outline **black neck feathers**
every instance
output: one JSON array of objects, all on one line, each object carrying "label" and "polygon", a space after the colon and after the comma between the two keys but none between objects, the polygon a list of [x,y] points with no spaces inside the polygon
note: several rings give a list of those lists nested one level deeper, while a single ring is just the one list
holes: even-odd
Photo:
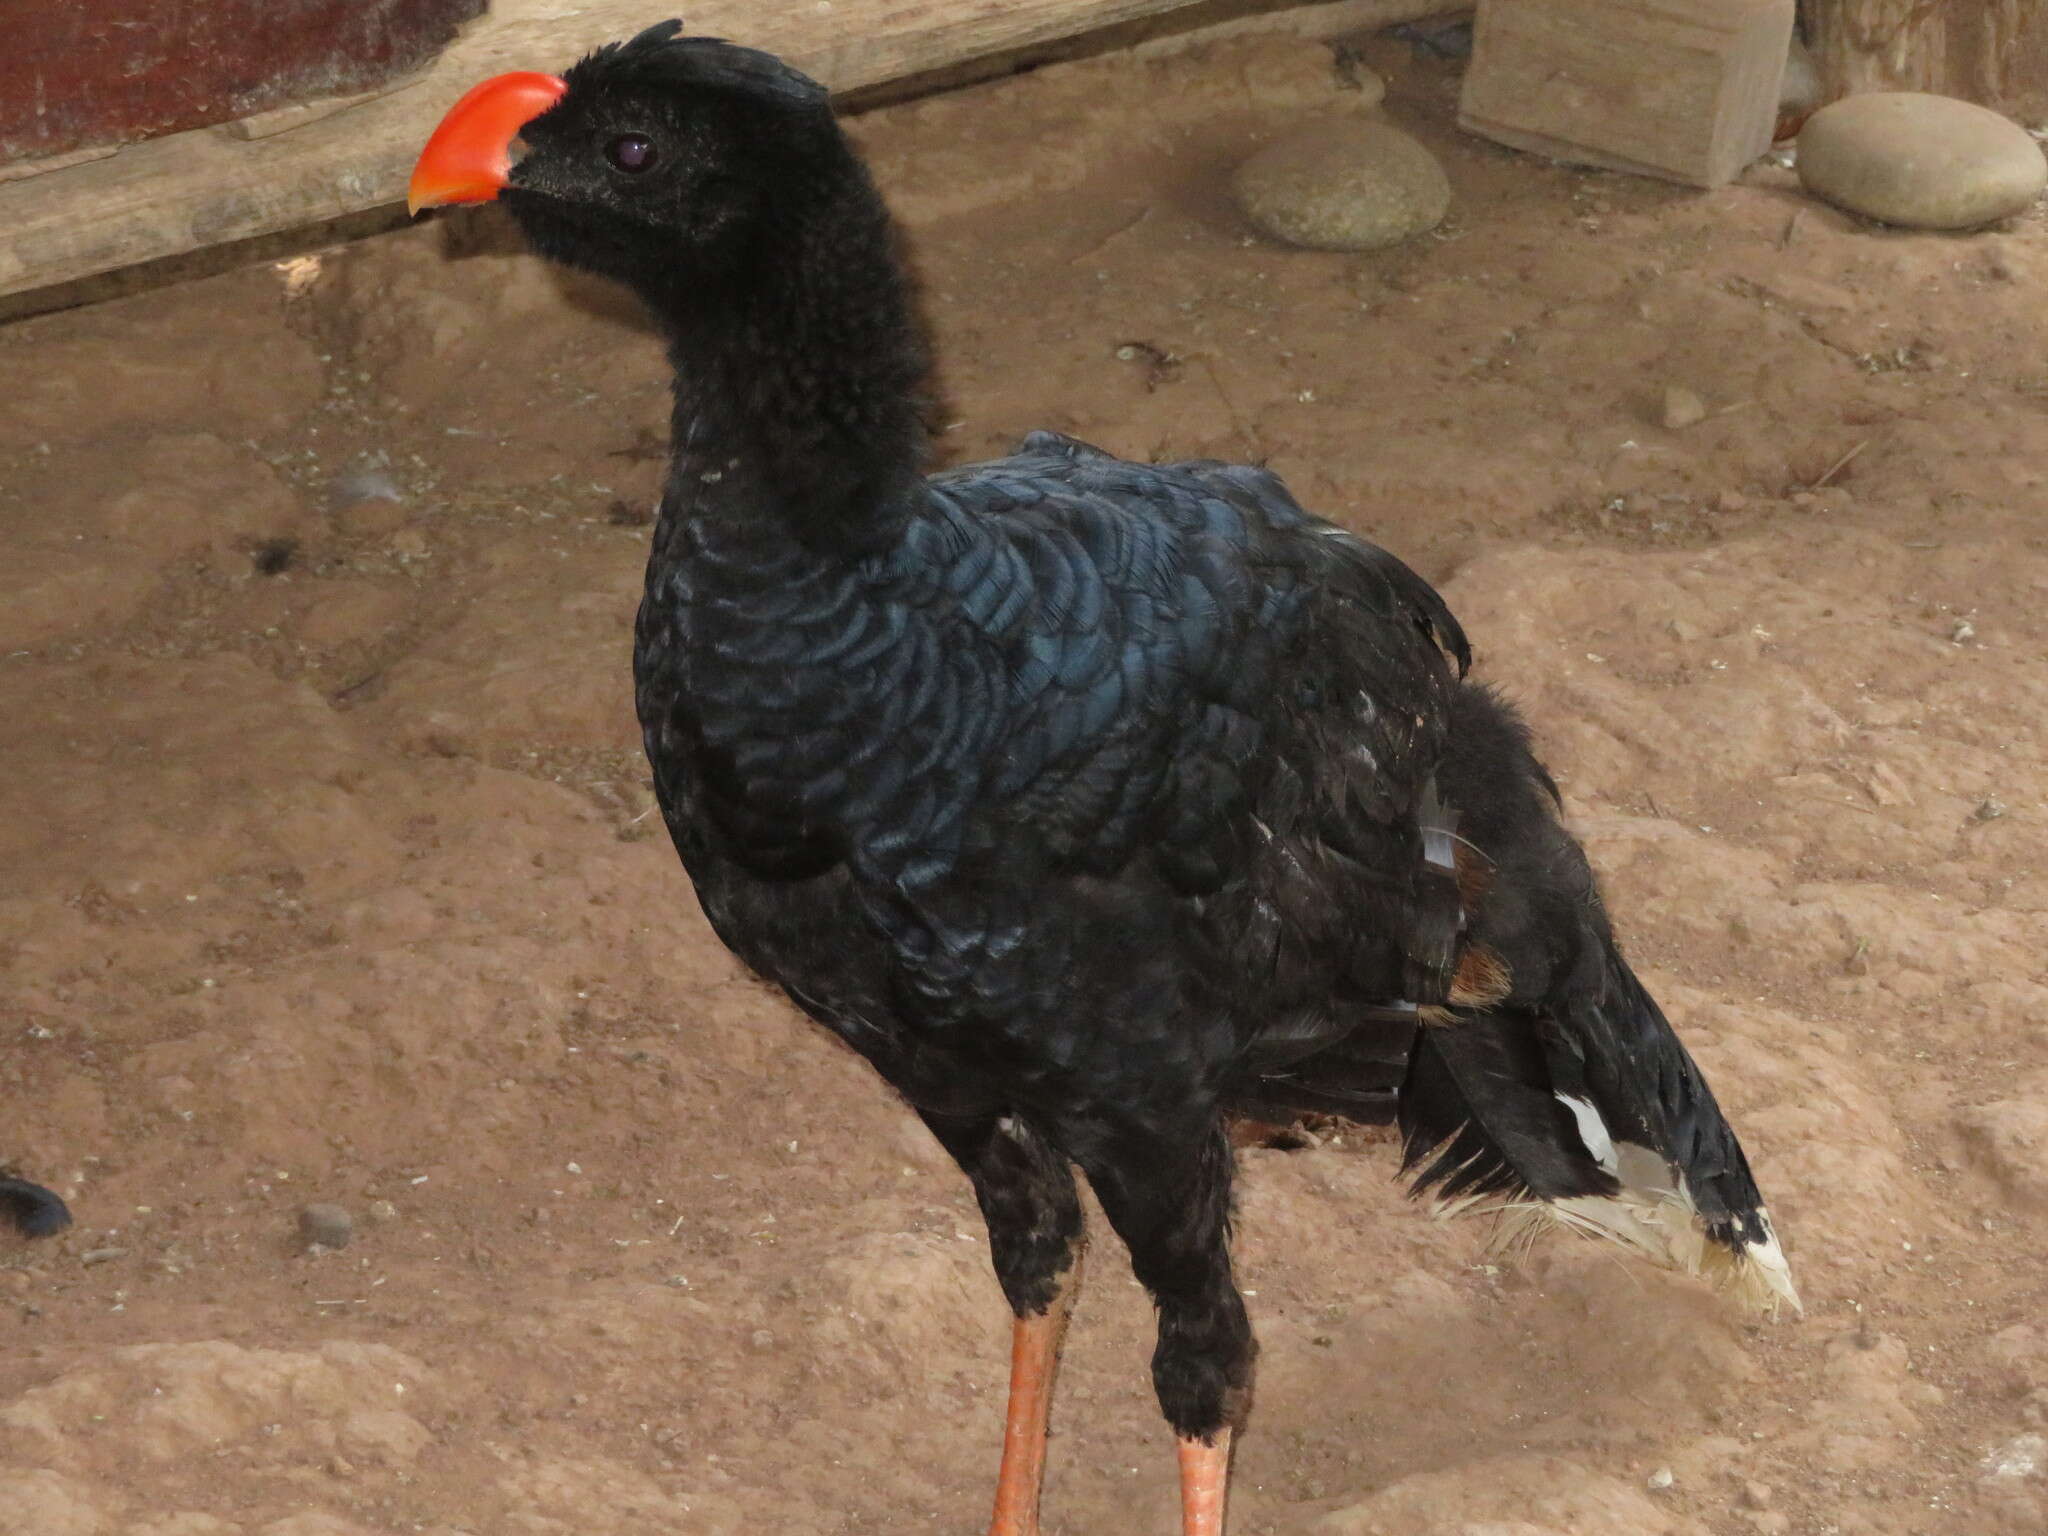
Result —
[{"label": "black neck feathers", "polygon": [[927,351],[891,220],[865,170],[841,139],[835,164],[810,167],[797,185],[774,188],[759,218],[718,262],[646,294],[668,330],[677,380],[670,502],[693,505],[699,516],[772,519],[807,547],[858,552],[886,543],[899,531],[921,492],[925,431],[918,409],[928,370]]}]

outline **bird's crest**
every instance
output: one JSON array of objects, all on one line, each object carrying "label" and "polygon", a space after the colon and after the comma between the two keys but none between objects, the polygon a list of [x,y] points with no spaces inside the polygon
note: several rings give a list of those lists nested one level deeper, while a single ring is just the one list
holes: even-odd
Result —
[{"label": "bird's crest", "polygon": [[823,85],[771,54],[713,37],[682,35],[682,20],[673,18],[650,26],[626,41],[601,46],[572,67],[567,76],[571,88],[621,84],[642,84],[666,89],[689,88],[720,90],[798,111],[824,108],[829,96]]}]

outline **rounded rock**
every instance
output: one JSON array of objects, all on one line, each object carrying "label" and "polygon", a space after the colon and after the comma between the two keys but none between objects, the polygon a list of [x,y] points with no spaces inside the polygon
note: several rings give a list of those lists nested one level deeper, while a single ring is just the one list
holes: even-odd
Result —
[{"label": "rounded rock", "polygon": [[1242,164],[1232,183],[1239,206],[1261,232],[1286,244],[1324,250],[1367,250],[1391,246],[1435,227],[1449,210],[1449,180],[1431,152],[1408,135],[1382,122],[1347,118],[1313,124],[1274,143]]},{"label": "rounded rock", "polygon": [[329,1249],[339,1249],[347,1246],[352,1239],[354,1226],[353,1218],[345,1208],[333,1203],[313,1203],[303,1208],[299,1215],[299,1229],[302,1240],[309,1246],[317,1245]]},{"label": "rounded rock", "polygon": [[2048,160],[2026,131],[1998,113],[1966,101],[1924,93],[1886,92],[1852,96],[1821,109],[1806,122],[1798,137],[1798,174],[1807,190],[1850,211],[1900,226],[1933,229],[1970,229],[2016,214],[2030,205],[2048,183]]}]

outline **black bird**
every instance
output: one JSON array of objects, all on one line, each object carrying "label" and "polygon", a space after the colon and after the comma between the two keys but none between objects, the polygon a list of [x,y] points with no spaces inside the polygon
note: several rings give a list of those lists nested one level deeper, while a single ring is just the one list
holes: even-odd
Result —
[{"label": "black bird", "polygon": [[71,1215],[63,1200],[53,1192],[39,1185],[14,1177],[0,1177],[0,1214],[22,1234],[32,1237],[50,1236],[71,1225]]},{"label": "black bird", "polygon": [[1232,1170],[1226,1115],[1323,1112],[1400,1124],[1417,1188],[1593,1229],[1764,1302],[1796,1299],[1744,1155],[1699,1072],[1617,950],[1595,883],[1521,721],[1496,695],[1464,680],[1468,643],[1437,592],[1390,554],[1306,513],[1267,471],[1213,462],[1141,466],[1049,432],[1028,436],[1014,457],[927,477],[919,405],[928,359],[889,215],[817,83],[775,58],[666,23],[551,75],[505,75],[475,88],[443,121],[414,170],[412,206],[501,199],[538,253],[635,289],[665,329],[676,371],[672,453],[635,635],[637,706],[663,812],[710,923],[739,956],[866,1057],[923,1119],[973,1182],[1017,1329],[994,1536],[1034,1536],[1053,1368],[1080,1266],[1084,1229],[1072,1169],[1085,1173],[1159,1310],[1153,1382],[1179,1442],[1186,1536],[1220,1532],[1230,1436],[1247,1406],[1255,1345],[1228,1251]]}]

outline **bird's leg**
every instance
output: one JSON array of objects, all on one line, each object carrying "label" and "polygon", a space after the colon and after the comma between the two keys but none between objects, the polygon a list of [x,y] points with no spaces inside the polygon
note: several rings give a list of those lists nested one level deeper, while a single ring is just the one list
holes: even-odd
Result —
[{"label": "bird's leg", "polygon": [[1004,1440],[989,1536],[1039,1536],[1038,1512],[1046,1452],[1046,1440],[1059,1355],[1082,1272],[1082,1244],[1076,1243],[1070,1267],[1057,1278],[1058,1291],[1044,1313],[1015,1318]]},{"label": "bird's leg", "polygon": [[1182,1436],[1177,1441],[1181,1489],[1183,1536],[1223,1536],[1229,1466],[1231,1430],[1227,1427],[1218,1430],[1211,1440]]},{"label": "bird's leg", "polygon": [[1152,1294],[1159,1313],[1159,1334],[1153,1362],[1154,1384],[1163,1412],[1176,1432],[1181,1479],[1183,1536],[1222,1536],[1232,1431],[1248,1407],[1256,1346],[1232,1272],[1227,1242],[1232,1156],[1219,1124],[1191,1145],[1150,1131],[1131,1130],[1092,1149],[1082,1164],[1109,1218],[1131,1252],[1134,1271]]},{"label": "bird's leg", "polygon": [[1038,1509],[1046,1450],[1046,1436],[1060,1346],[1079,1284],[1084,1243],[1083,1218],[1072,1175],[1065,1159],[1026,1123],[1013,1117],[964,1120],[926,1114],[922,1117],[971,1178],[989,1231],[992,1263],[1015,1317],[1005,1436],[990,1536],[1039,1536]]}]

